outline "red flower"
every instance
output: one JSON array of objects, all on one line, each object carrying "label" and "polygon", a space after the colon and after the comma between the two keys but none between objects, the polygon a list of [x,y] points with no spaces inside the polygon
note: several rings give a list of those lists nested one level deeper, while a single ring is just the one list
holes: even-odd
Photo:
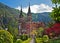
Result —
[{"label": "red flower", "polygon": [[49,35],[52,31],[52,34],[54,32],[56,34],[60,34],[60,23],[56,23],[50,28],[46,29],[45,33]]}]

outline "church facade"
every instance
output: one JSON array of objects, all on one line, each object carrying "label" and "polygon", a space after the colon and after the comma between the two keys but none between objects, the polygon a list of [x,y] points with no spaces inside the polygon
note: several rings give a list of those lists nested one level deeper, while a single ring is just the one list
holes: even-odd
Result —
[{"label": "church facade", "polygon": [[30,33],[34,30],[36,30],[40,27],[44,27],[45,26],[43,22],[36,22],[32,21],[32,15],[30,7],[30,3],[29,6],[28,11],[27,16],[25,19],[22,13],[22,8],[21,6],[21,11],[19,17],[19,26],[18,31],[19,35],[25,34],[30,35],[32,34]]}]

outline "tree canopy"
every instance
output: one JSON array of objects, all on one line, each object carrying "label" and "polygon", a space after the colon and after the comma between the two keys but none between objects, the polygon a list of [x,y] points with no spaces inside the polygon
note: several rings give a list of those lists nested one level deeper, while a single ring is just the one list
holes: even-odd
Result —
[{"label": "tree canopy", "polygon": [[55,8],[54,6],[51,14],[51,18],[52,17],[54,21],[59,22],[60,22],[60,7],[59,3],[60,5],[60,0],[52,0],[52,3],[55,4]]}]

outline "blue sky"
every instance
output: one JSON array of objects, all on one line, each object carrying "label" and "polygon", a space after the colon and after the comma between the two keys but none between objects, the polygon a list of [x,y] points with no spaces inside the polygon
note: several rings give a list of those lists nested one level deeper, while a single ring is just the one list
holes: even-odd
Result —
[{"label": "blue sky", "polygon": [[21,5],[21,2],[23,7],[29,6],[28,5],[30,1],[30,3],[31,5],[44,3],[45,4],[50,5],[48,6],[52,6],[51,0],[0,0],[0,2],[1,2],[9,6],[14,8]]},{"label": "blue sky", "polygon": [[[13,8],[20,9],[21,3],[22,5],[24,13],[25,12],[26,12],[28,7],[27,7],[29,4],[30,1],[31,9],[33,9],[32,12],[34,12],[34,13],[43,11],[43,9],[45,13],[47,11],[51,12],[49,11],[53,9],[51,9],[52,5],[51,0],[0,0],[0,2],[1,2]],[[45,8],[46,10],[44,10]],[[42,7],[43,7],[43,8],[42,9]],[[46,8],[47,8],[48,9],[46,9]],[[42,11],[40,11],[40,10],[41,10]]]}]

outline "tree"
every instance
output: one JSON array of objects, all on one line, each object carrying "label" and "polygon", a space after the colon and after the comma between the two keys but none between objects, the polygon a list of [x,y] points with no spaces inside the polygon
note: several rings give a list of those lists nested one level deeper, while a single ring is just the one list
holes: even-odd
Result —
[{"label": "tree", "polygon": [[38,32],[38,36],[41,37],[43,36],[44,28],[42,27],[40,27],[37,32]]},{"label": "tree", "polygon": [[60,22],[60,7],[58,8],[52,8],[54,9],[51,14],[51,16],[53,19],[54,20],[57,22]]},{"label": "tree", "polygon": [[53,9],[51,13],[51,16],[54,21],[59,22],[60,22],[60,8],[59,3],[60,5],[60,0],[52,0],[52,3],[55,4],[55,8],[54,6]]},{"label": "tree", "polygon": [[57,8],[57,0],[52,0],[52,3],[54,3],[56,8]]},{"label": "tree", "polygon": [[56,9],[59,3],[60,5],[60,0],[51,0],[53,4],[55,4]]},{"label": "tree", "polygon": [[8,31],[4,30],[0,30],[0,43],[13,43],[13,37]]}]

